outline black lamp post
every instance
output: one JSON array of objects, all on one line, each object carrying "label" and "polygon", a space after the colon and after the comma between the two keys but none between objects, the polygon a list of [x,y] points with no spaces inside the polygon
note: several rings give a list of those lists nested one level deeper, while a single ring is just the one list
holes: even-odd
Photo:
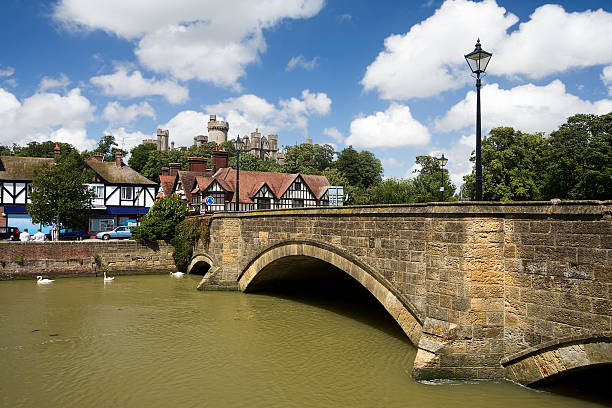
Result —
[{"label": "black lamp post", "polygon": [[438,159],[441,167],[442,181],[440,189],[441,195],[441,201],[444,202],[444,167],[447,163],[448,159],[446,159],[443,153],[442,156]]},{"label": "black lamp post", "polygon": [[243,142],[238,135],[235,141],[234,140],[234,145],[237,155],[237,167],[236,172],[237,170],[236,181],[236,201],[235,210],[239,212],[239,156],[243,146]]},{"label": "black lamp post", "polygon": [[478,201],[482,200],[482,174],[481,151],[481,119],[480,96],[480,91],[481,83],[480,74],[485,72],[487,66],[493,54],[482,50],[479,39],[478,38],[474,51],[466,55],[465,58],[472,72],[476,74],[477,101],[476,138],[476,195],[475,199]]}]

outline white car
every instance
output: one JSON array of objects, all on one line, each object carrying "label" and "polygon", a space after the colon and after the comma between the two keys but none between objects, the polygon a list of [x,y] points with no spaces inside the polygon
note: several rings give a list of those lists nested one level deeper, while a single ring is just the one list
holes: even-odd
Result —
[{"label": "white car", "polygon": [[129,227],[123,226],[119,226],[110,231],[103,231],[96,234],[96,239],[108,240],[112,238],[119,239],[129,239],[131,236],[131,232]]}]

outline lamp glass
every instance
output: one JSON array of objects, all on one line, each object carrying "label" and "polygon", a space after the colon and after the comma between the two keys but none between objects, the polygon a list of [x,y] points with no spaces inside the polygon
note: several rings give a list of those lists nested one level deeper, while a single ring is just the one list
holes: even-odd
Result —
[{"label": "lamp glass", "polygon": [[234,146],[237,151],[241,151],[242,149],[243,143],[239,136],[238,135],[234,142]]},{"label": "lamp glass", "polygon": [[440,163],[442,167],[446,166],[446,165],[448,161],[448,159],[444,157],[444,155],[442,155],[442,157],[438,160],[440,160]]},{"label": "lamp glass", "polygon": [[464,56],[470,68],[473,73],[481,73],[485,71],[488,64],[492,56],[492,54],[483,50],[478,46],[481,44],[477,44],[477,48],[472,52]]}]

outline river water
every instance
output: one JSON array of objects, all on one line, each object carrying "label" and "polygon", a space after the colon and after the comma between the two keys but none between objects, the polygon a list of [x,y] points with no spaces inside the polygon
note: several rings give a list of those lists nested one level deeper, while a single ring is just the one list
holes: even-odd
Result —
[{"label": "river water", "polygon": [[428,384],[417,383],[409,376],[415,351],[399,328],[384,311],[367,299],[344,298],[337,301],[338,296],[312,298],[301,295],[244,294],[239,292],[196,292],[197,276],[176,279],[166,275],[151,276],[119,276],[111,284],[104,284],[101,278],[81,278],[59,279],[49,285],[38,285],[33,281],[0,281],[0,404],[4,407],[245,407],[506,407],[594,407],[600,404],[521,387],[507,382],[463,382]]}]

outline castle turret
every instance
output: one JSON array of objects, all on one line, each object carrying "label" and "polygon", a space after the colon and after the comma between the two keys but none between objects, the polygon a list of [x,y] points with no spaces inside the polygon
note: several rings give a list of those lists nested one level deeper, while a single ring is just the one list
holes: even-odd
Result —
[{"label": "castle turret", "polygon": [[205,135],[199,135],[194,137],[194,145],[197,146],[202,146],[203,144],[208,142],[208,137]]},{"label": "castle turret", "polygon": [[208,140],[220,144],[227,141],[227,134],[229,130],[229,126],[228,122],[216,120],[216,115],[210,115],[208,125]]},{"label": "castle turret", "polygon": [[159,127],[157,130],[157,150],[166,151],[168,151],[169,134],[169,130],[163,130]]},{"label": "castle turret", "polygon": [[269,134],[268,137],[269,150],[277,151],[278,149],[278,135],[274,134]]}]

